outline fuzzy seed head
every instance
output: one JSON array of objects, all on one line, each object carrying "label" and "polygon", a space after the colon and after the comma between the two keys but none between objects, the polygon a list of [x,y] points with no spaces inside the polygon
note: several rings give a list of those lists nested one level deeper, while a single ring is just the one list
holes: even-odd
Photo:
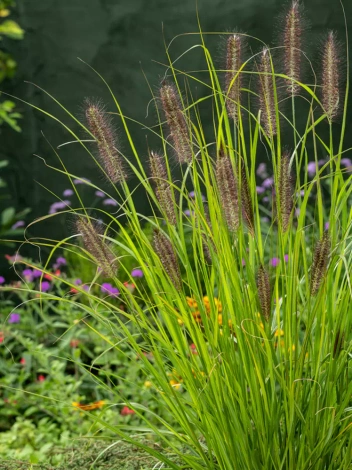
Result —
[{"label": "fuzzy seed head", "polygon": [[268,49],[264,48],[260,56],[259,73],[259,106],[261,111],[263,122],[263,126],[266,133],[270,138],[277,133],[276,121],[275,100],[274,87],[270,57],[270,53]]},{"label": "fuzzy seed head", "polygon": [[118,265],[114,255],[109,246],[103,239],[103,234],[101,228],[94,221],[79,217],[76,224],[76,229],[82,238],[84,246],[86,249],[94,259],[97,265],[102,271],[105,276],[111,278],[116,276]]},{"label": "fuzzy seed head", "polygon": [[160,230],[155,230],[153,238],[153,245],[154,249],[160,260],[166,272],[177,291],[181,291],[182,287],[182,282],[180,270],[178,260],[175,252],[171,242]]},{"label": "fuzzy seed head", "polygon": [[216,177],[220,198],[222,208],[227,225],[230,231],[235,231],[238,229],[239,225],[238,198],[237,183],[231,161],[229,157],[224,155],[224,156],[219,155],[216,162]]},{"label": "fuzzy seed head", "polygon": [[241,94],[241,85],[242,77],[240,73],[236,78],[236,76],[242,65],[243,40],[239,34],[230,35],[227,41],[226,58],[226,67],[225,82],[226,88],[225,92],[227,96],[226,104],[229,116],[236,122],[238,118],[239,109]]},{"label": "fuzzy seed head", "polygon": [[340,76],[339,72],[340,64],[340,60],[337,40],[336,39],[336,34],[332,31],[330,31],[323,47],[322,66],[322,103],[324,110],[327,115],[329,120],[332,121],[338,116],[340,100]]},{"label": "fuzzy seed head", "polygon": [[151,174],[155,187],[155,191],[156,197],[159,203],[161,210],[170,224],[175,226],[176,222],[176,217],[174,207],[173,189],[168,180],[168,176],[164,157],[156,152],[150,152],[150,159],[149,157]]},{"label": "fuzzy seed head", "polygon": [[325,275],[328,263],[331,247],[331,241],[330,236],[328,231],[325,231],[322,237],[317,244],[315,249],[311,271],[310,289],[313,296],[317,294]]},{"label": "fuzzy seed head", "polygon": [[249,183],[248,182],[247,175],[244,164],[242,161],[241,176],[241,201],[242,213],[243,217],[252,236],[254,235],[254,216],[252,200]]},{"label": "fuzzy seed head", "polygon": [[114,183],[121,182],[127,178],[127,174],[124,165],[123,159],[118,150],[118,145],[116,133],[112,125],[111,118],[106,112],[104,106],[98,103],[93,103],[86,99],[85,108],[85,114],[88,127],[89,130],[96,140],[96,144],[98,149],[99,158],[104,169],[110,180]]},{"label": "fuzzy seed head", "polygon": [[169,84],[164,84],[160,90],[160,97],[162,106],[168,126],[173,145],[179,162],[180,164],[192,162],[192,146],[190,140],[190,134],[185,117],[182,111],[180,101],[175,87]]},{"label": "fuzzy seed head", "polygon": [[[293,0],[290,8],[287,13],[285,18],[284,37],[284,51],[285,55],[284,59],[285,73],[288,77],[299,81],[301,72],[301,58],[302,36],[302,22],[301,7],[298,0]],[[287,91],[291,94],[296,96],[299,92],[299,85],[291,80],[287,80]]]},{"label": "fuzzy seed head", "polygon": [[276,191],[279,196],[280,204],[280,213],[279,215],[281,222],[283,232],[286,232],[289,226],[291,216],[293,207],[293,179],[291,174],[290,163],[290,158],[289,153],[284,153],[281,158],[279,175],[278,182],[278,190]]},{"label": "fuzzy seed head", "polygon": [[271,312],[271,292],[269,274],[263,266],[260,266],[258,270],[257,277],[257,286],[261,312],[266,321],[269,321]]}]

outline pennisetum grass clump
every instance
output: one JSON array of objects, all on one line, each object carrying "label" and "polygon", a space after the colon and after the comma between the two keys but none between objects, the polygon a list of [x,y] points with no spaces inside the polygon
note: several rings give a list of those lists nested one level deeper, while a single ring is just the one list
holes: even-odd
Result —
[{"label": "pennisetum grass clump", "polygon": [[168,126],[172,142],[178,161],[180,164],[192,162],[192,155],[191,133],[186,120],[183,110],[182,110],[180,101],[176,87],[170,84],[164,84],[160,89],[160,98],[163,110]]},{"label": "pennisetum grass clump", "polygon": [[259,107],[264,129],[267,135],[271,138],[277,133],[276,114],[276,110],[277,106],[275,98],[274,78],[273,76],[271,56],[268,48],[264,47],[260,55],[258,70],[259,72],[258,78],[259,92]]},{"label": "pennisetum grass clump", "polygon": [[329,259],[331,248],[331,240],[329,232],[325,231],[322,237],[318,242],[315,248],[311,270],[311,274],[310,285],[311,295],[315,296],[318,292],[321,285],[324,279]]},{"label": "pennisetum grass clump", "polygon": [[243,54],[244,44],[243,37],[239,34],[232,34],[227,38],[226,53],[226,63],[225,84],[226,88],[225,92],[227,97],[226,100],[226,104],[229,116],[236,122],[240,111],[241,98],[242,76],[240,70],[243,63]]},{"label": "pennisetum grass clump", "polygon": [[104,241],[104,235],[101,228],[97,223],[90,219],[79,217],[76,223],[76,229],[81,236],[83,241],[83,245],[92,257],[105,276],[111,278],[116,277],[118,268],[117,260],[112,250],[111,245]]},{"label": "pennisetum grass clump", "polygon": [[327,38],[324,43],[323,48],[321,70],[322,77],[321,94],[321,99],[324,110],[327,115],[329,120],[332,121],[338,116],[340,104],[340,77],[341,63],[340,59],[339,46],[337,42],[335,31],[329,31]]},{"label": "pennisetum grass clump", "polygon": [[116,132],[112,124],[111,117],[106,113],[105,108],[100,102],[93,102],[87,99],[85,103],[85,115],[88,127],[89,130],[96,140],[96,144],[98,148],[99,157],[105,171],[112,183],[119,183],[123,181],[127,178],[127,173],[125,168],[123,159],[119,151]]},{"label": "pennisetum grass clump", "polygon": [[168,179],[167,169],[165,162],[165,157],[151,150],[149,159],[150,165],[151,176],[155,185],[155,189],[156,197],[159,203],[160,207],[166,218],[171,225],[176,225],[176,217],[175,213],[173,192],[172,187]]}]

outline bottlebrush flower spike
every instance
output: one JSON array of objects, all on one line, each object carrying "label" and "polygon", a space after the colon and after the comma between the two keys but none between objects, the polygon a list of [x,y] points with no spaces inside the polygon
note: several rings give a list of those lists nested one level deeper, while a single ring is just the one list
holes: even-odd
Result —
[{"label": "bottlebrush flower spike", "polygon": [[249,185],[245,168],[244,164],[242,161],[241,176],[241,195],[242,213],[245,221],[251,234],[254,235],[254,215],[253,210],[252,199]]},{"label": "bottlebrush flower spike", "polygon": [[111,117],[106,112],[104,106],[99,103],[93,103],[87,99],[85,103],[85,114],[89,131],[95,137],[98,149],[99,157],[106,173],[112,182],[115,183],[121,182],[127,178],[127,173],[124,167],[124,161],[118,150],[118,145],[116,133],[112,125]]},{"label": "bottlebrush flower spike", "polygon": [[155,185],[155,189],[156,197],[159,203],[161,209],[170,224],[175,225],[176,223],[176,218],[174,204],[173,191],[171,186],[168,180],[168,176],[164,158],[163,156],[152,151],[149,158],[150,164],[150,169],[152,178]]},{"label": "bottlebrush flower spike", "polygon": [[313,261],[311,269],[311,276],[310,285],[311,295],[316,295],[319,290],[320,286],[322,282],[327,268],[329,256],[331,248],[331,241],[330,236],[328,231],[325,231],[321,239],[317,244],[314,252]]},{"label": "bottlebrush flower spike", "polygon": [[171,241],[159,230],[154,230],[153,243],[154,249],[171,281],[174,285],[177,290],[180,291],[182,287],[182,282],[180,270],[176,254],[172,245]]},{"label": "bottlebrush flower spike", "polygon": [[190,134],[185,117],[182,111],[180,101],[175,86],[168,84],[164,84],[160,90],[160,97],[163,109],[169,129],[172,141],[178,160],[180,164],[192,162],[192,146],[190,140]]},{"label": "bottlebrush flower spike", "polygon": [[[292,79],[299,81],[301,73],[301,58],[302,36],[303,31],[301,6],[298,0],[293,0],[291,5],[285,17],[284,38],[284,62],[285,74]],[[287,80],[287,91],[291,94],[296,96],[299,92],[299,85],[291,80]]]},{"label": "bottlebrush flower spike", "polygon": [[260,56],[259,73],[259,106],[261,111],[264,129],[267,135],[271,137],[277,133],[276,118],[275,103],[274,84],[273,80],[270,53],[267,48],[263,48],[262,52]]},{"label": "bottlebrush flower spike", "polygon": [[227,96],[226,104],[229,116],[236,122],[237,120],[240,107],[241,89],[242,76],[241,73],[237,74],[242,65],[243,40],[240,34],[233,34],[227,39],[226,60],[226,67],[225,82],[226,88],[225,92]]},{"label": "bottlebrush flower spike", "polygon": [[322,65],[322,103],[324,110],[327,115],[329,120],[334,120],[337,116],[339,111],[340,95],[340,77],[339,70],[341,63],[339,53],[338,44],[336,39],[336,35],[333,31],[329,31],[328,36],[323,46]]},{"label": "bottlebrush flower spike", "polygon": [[98,266],[106,277],[115,277],[117,272],[118,266],[116,259],[110,247],[103,239],[103,232],[101,226],[91,220],[88,220],[80,216],[76,224],[76,228],[82,237],[83,243],[86,249],[95,260]]},{"label": "bottlebrush flower spike", "polygon": [[236,231],[239,226],[238,197],[237,182],[230,158],[221,151],[220,150],[216,163],[216,179],[222,208],[227,225],[230,231]]},{"label": "bottlebrush flower spike", "polygon": [[257,275],[257,286],[261,312],[267,322],[270,318],[271,308],[271,293],[269,275],[265,268],[262,266],[260,266]]},{"label": "bottlebrush flower spike", "polygon": [[290,165],[290,158],[289,153],[284,153],[281,158],[279,174],[278,183],[278,187],[277,194],[279,195],[280,203],[280,213],[279,215],[281,222],[283,232],[286,232],[289,226],[290,220],[291,215],[293,207],[293,179],[291,174]]}]

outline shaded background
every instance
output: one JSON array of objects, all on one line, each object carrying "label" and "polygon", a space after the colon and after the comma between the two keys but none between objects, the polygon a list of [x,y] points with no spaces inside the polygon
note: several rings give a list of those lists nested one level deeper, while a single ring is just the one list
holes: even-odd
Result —
[{"label": "shaded background", "polygon": [[[158,62],[166,63],[163,33],[167,43],[178,34],[197,31],[196,8],[194,0],[180,0],[173,2],[166,0],[48,0],[18,0],[14,17],[26,32],[24,41],[5,44],[18,62],[18,72],[14,79],[3,84],[3,89],[61,118],[83,137],[77,126],[39,89],[23,81],[32,82],[51,93],[76,116],[80,115],[80,107],[85,97],[100,97],[109,104],[107,109],[114,110],[109,94],[101,81],[87,66],[76,58],[81,58],[100,72],[111,86],[125,113],[135,119],[152,125],[156,117],[152,107],[146,120],[147,109],[151,94],[141,69],[155,91],[165,70]],[[59,124],[20,102],[18,106],[24,117],[20,122],[22,133],[18,134],[4,126],[1,132],[0,159],[7,158],[11,163],[5,174],[12,197],[11,204],[19,208],[32,207],[29,220],[47,213],[55,197],[37,183],[41,183],[60,196],[67,185],[66,179],[46,167],[43,161],[32,155],[41,155],[49,165],[59,166],[55,155],[47,141],[54,147],[71,139]],[[237,28],[272,44],[277,23],[274,19],[286,3],[280,0],[199,0],[198,7],[203,31],[229,31]],[[316,59],[320,41],[327,28],[336,30],[343,41],[344,37],[344,21],[339,0],[307,0],[305,4],[306,14],[311,22],[308,50],[311,56]],[[92,161],[77,144],[62,147],[59,154],[74,174],[91,179],[95,183],[104,185]],[[67,221],[55,218],[30,231],[50,237],[61,237]],[[201,49],[196,49],[179,64],[185,70],[203,68],[204,64]],[[198,41],[194,36],[177,39],[171,50],[173,58]],[[145,154],[147,133],[139,126],[131,126],[138,151]],[[208,46],[221,60],[218,35],[207,39]],[[147,200],[137,195],[137,208],[143,212],[147,210]],[[352,19],[352,1],[345,1],[347,19]],[[87,205],[93,201],[93,190],[85,187]],[[205,127],[211,129],[211,112],[204,120]],[[349,120],[346,138],[351,141],[351,125]],[[150,134],[147,141],[151,147],[155,144]],[[128,155],[129,150],[126,142],[123,148]]]}]

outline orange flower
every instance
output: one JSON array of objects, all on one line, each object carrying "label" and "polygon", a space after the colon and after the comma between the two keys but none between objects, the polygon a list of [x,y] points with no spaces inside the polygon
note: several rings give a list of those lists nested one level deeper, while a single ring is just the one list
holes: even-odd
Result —
[{"label": "orange flower", "polygon": [[186,300],[189,307],[193,308],[197,308],[198,304],[197,303],[194,299],[190,297],[186,297]]},{"label": "orange flower", "polygon": [[104,400],[100,400],[93,403],[84,405],[77,402],[72,402],[72,406],[78,409],[85,411],[89,411],[101,408],[105,403],[105,401]]}]

